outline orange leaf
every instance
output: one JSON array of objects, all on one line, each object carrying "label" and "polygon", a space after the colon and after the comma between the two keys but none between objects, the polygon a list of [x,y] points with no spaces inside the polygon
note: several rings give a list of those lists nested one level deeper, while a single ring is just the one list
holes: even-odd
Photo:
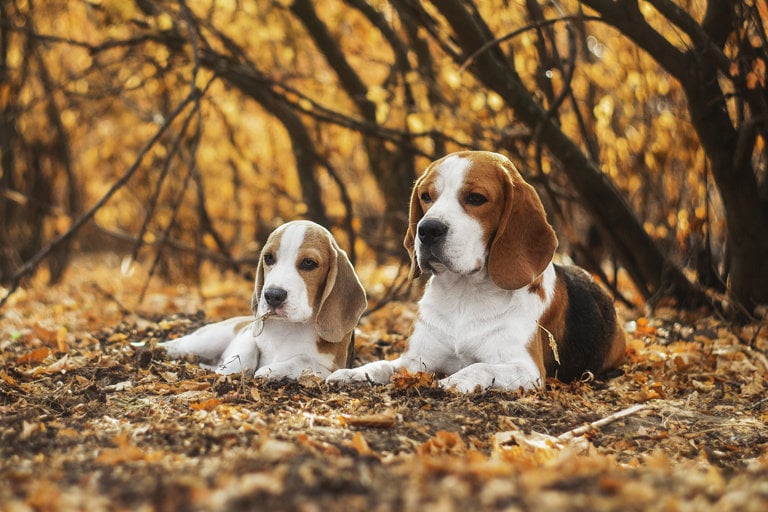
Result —
[{"label": "orange leaf", "polygon": [[21,356],[17,360],[17,364],[39,364],[43,362],[48,356],[52,354],[51,348],[46,347],[42,347],[33,350],[30,352]]},{"label": "orange leaf", "polygon": [[343,415],[339,417],[341,423],[346,426],[350,426],[376,428],[386,428],[393,427],[396,422],[396,416],[394,410],[390,409],[382,413],[356,416]]},{"label": "orange leaf", "polygon": [[420,388],[431,387],[436,384],[436,380],[434,374],[425,372],[410,372],[404,369],[394,374],[393,374],[390,380],[396,390],[416,389]]},{"label": "orange leaf", "polygon": [[8,384],[15,387],[18,387],[18,385],[15,379],[14,379],[4,371],[0,371],[0,378]]},{"label": "orange leaf", "polygon": [[207,400],[190,404],[190,408],[194,410],[202,410],[209,411],[213,409],[224,402],[216,397],[211,399]]},{"label": "orange leaf", "polygon": [[115,436],[112,441],[118,446],[115,448],[109,448],[102,451],[96,459],[97,462],[108,464],[116,464],[133,461],[155,461],[162,458],[162,454],[147,452],[136,446],[131,444],[127,434],[122,433]]},{"label": "orange leaf", "polygon": [[465,453],[467,448],[459,433],[440,430],[431,438],[417,448],[417,453],[422,456],[427,455],[450,454],[455,455]]}]

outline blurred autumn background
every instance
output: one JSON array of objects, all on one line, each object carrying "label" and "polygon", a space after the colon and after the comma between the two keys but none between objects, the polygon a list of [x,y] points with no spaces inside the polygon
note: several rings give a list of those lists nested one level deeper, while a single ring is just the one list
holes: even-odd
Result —
[{"label": "blurred autumn background", "polygon": [[[0,0],[0,508],[11,510],[253,510],[255,504],[271,510],[679,510],[768,510],[768,210],[767,0],[432,0],[67,0]],[[247,312],[258,251],[272,229],[290,219],[309,218],[330,228],[354,261],[369,295],[369,309],[356,332],[357,363],[398,355],[406,344],[420,287],[409,285],[402,246],[411,184],[430,161],[460,148],[506,153],[538,190],[560,238],[560,253],[588,269],[612,292],[628,332],[627,360],[616,376],[564,384],[552,379],[539,391],[524,394],[494,389],[461,396],[438,388],[431,374],[402,374],[383,386],[331,386],[310,377],[294,382],[261,382],[244,375],[218,376],[189,361],[171,361],[154,345],[212,321]]]},{"label": "blurred autumn background", "polygon": [[[507,153],[542,195],[566,254],[601,277],[620,299],[636,304],[672,296],[685,306],[725,297],[743,315],[768,300],[768,185],[766,174],[766,3],[762,1],[516,1],[512,2],[319,0],[195,1],[98,0],[37,2],[23,0],[0,2],[0,279],[4,284],[3,302],[33,274],[57,283],[77,254],[109,251],[144,263],[153,277],[188,283],[215,268],[249,276],[261,243],[281,221],[304,217],[330,227],[359,266],[399,263],[411,183],[429,161],[455,149],[486,149]],[[388,288],[397,273],[380,278]]]}]

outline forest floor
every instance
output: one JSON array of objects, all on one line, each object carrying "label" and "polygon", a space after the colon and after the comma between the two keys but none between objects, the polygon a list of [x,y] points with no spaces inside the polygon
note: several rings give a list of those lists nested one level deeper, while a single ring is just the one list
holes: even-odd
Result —
[{"label": "forest floor", "polygon": [[[144,279],[112,258],[79,261],[61,285],[50,287],[36,281],[16,292],[0,314],[0,509],[9,511],[90,510],[364,510],[369,511],[492,510],[575,510],[768,511],[768,327],[765,322],[737,328],[713,316],[661,309],[647,316],[622,310],[622,317],[631,327],[626,365],[611,379],[563,384],[552,380],[543,391],[526,393],[488,391],[462,395],[437,388],[430,374],[400,374],[389,385],[328,385],[313,378],[278,383],[211,374],[189,361],[169,361],[153,343],[191,331],[206,322],[244,313],[250,292],[245,281],[233,279],[199,288],[153,285],[140,305],[137,300]],[[362,319],[357,338],[358,359],[364,362],[402,352],[415,311],[413,302],[391,302]]]}]

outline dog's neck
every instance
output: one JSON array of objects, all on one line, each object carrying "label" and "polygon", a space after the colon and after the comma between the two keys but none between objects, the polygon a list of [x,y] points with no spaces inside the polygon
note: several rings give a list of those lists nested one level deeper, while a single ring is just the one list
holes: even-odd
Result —
[{"label": "dog's neck", "polygon": [[469,274],[460,274],[446,270],[439,273],[433,273],[428,281],[425,294],[429,293],[444,294],[448,293],[469,300],[482,297],[508,297],[510,293],[515,291],[504,290],[495,285],[489,277],[486,268]]},{"label": "dog's neck", "polygon": [[[471,317],[482,318],[488,316],[494,316],[520,308],[539,310],[548,304],[553,291],[555,278],[554,268],[551,264],[542,275],[545,296],[544,300],[526,287],[514,290],[505,290],[493,283],[485,269],[471,274],[459,274],[447,271],[431,275],[420,303],[420,307],[441,311],[460,311]],[[451,305],[446,302],[455,301]]]},{"label": "dog's neck", "polygon": [[314,317],[306,322],[292,322],[280,317],[271,317],[264,320],[263,329],[258,338],[273,340],[284,343],[293,343],[294,341],[307,341],[316,342],[317,338]]}]

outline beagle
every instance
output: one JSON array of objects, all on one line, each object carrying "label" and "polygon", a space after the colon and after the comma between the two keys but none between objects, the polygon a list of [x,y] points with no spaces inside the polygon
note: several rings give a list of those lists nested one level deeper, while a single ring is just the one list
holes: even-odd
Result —
[{"label": "beagle", "polygon": [[293,221],[281,226],[270,235],[261,252],[251,304],[254,316],[242,316],[207,325],[188,335],[160,344],[172,358],[188,355],[198,355],[206,368],[224,374],[247,372],[270,379],[297,378],[307,371],[324,378],[335,369],[349,366],[354,353],[354,328],[367,304],[364,290],[345,252],[340,249],[330,232],[317,224],[307,221]]},{"label": "beagle", "polygon": [[418,269],[431,275],[424,292],[407,350],[397,360],[373,362],[358,368],[337,370],[327,380],[388,382],[392,373],[400,369],[434,372],[445,376],[439,384],[466,392],[480,388],[531,389],[543,385],[546,376],[568,381],[581,377],[586,372],[601,373],[622,363],[626,343],[611,300],[582,268],[554,265],[552,259],[558,242],[537,194],[506,157],[495,153],[466,151],[448,155],[432,163],[416,182],[411,196],[409,226],[404,243],[411,258],[411,274]]}]

